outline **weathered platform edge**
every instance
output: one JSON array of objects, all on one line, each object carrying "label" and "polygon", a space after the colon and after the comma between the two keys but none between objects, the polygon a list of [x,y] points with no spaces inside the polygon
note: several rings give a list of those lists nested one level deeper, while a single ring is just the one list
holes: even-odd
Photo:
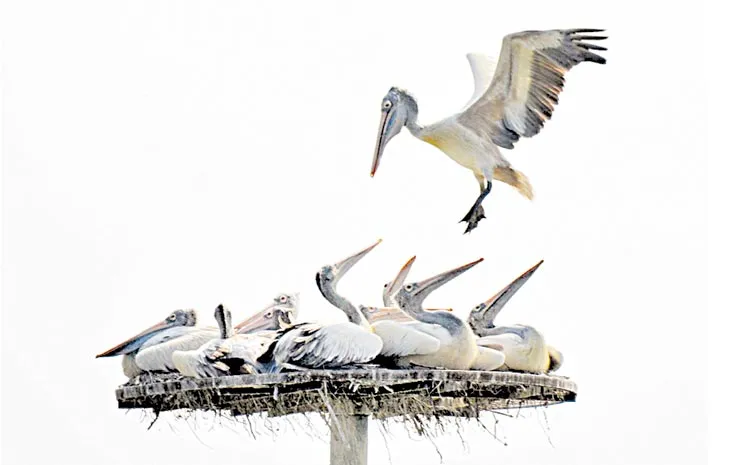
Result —
[{"label": "weathered platform edge", "polygon": [[[404,370],[377,368],[358,368],[337,370],[313,370],[275,374],[259,374],[200,379],[183,378],[136,385],[124,385],[115,391],[120,408],[149,408],[163,410],[182,408],[207,409],[217,408],[234,410],[238,401],[256,399],[263,402],[244,413],[263,412],[279,415],[307,411],[311,408],[291,409],[281,407],[280,397],[295,396],[300,400],[307,397],[319,399],[314,389],[362,404],[362,411],[378,414],[375,410],[381,402],[371,404],[367,399],[399,399],[410,402],[423,389],[426,396],[434,398],[435,407],[429,407],[434,414],[456,415],[444,405],[455,399],[475,402],[475,410],[490,410],[554,404],[575,401],[578,386],[569,378],[558,376],[496,371],[418,370]],[[194,400],[189,403],[176,401],[177,397],[189,396]],[[328,400],[322,404],[328,408]]]}]

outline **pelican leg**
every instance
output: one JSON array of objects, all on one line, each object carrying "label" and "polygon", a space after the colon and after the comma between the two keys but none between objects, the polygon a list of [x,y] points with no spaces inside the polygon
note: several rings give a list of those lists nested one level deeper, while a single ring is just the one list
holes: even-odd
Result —
[{"label": "pelican leg", "polygon": [[468,224],[464,233],[468,233],[477,227],[479,221],[485,217],[485,215],[482,203],[485,198],[490,192],[492,188],[492,181],[484,178],[478,178],[481,188],[481,192],[472,207],[460,222],[467,222]]}]

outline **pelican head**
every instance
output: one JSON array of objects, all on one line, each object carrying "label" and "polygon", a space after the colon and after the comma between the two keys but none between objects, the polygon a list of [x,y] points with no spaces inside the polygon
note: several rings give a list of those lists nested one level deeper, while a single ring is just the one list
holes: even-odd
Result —
[{"label": "pelican head", "polygon": [[411,131],[415,127],[417,119],[418,109],[417,103],[414,97],[404,90],[393,87],[388,91],[381,104],[381,118],[374,156],[371,171],[371,177],[374,176],[377,170],[385,147],[392,138],[398,134],[404,126],[409,126]]},{"label": "pelican head", "polygon": [[475,331],[486,329],[491,329],[495,327],[493,322],[498,314],[504,306],[522,286],[535,272],[542,265],[543,259],[489,299],[473,308],[468,318],[468,322]]},{"label": "pelican head", "polygon": [[181,309],[173,312],[163,320],[112,348],[96,356],[96,358],[123,355],[129,354],[135,352],[151,337],[160,332],[170,328],[182,326],[195,326],[197,320],[195,310],[189,309],[185,310]]},{"label": "pelican head", "polygon": [[266,330],[276,330],[290,327],[294,322],[298,314],[298,309],[299,293],[291,294],[281,293],[274,298],[272,303],[239,324],[235,328],[236,332],[240,334],[246,334]]},{"label": "pelican head", "polygon": [[[483,257],[477,260],[464,265],[442,273],[422,281],[405,285],[398,290],[394,297],[396,301],[402,309],[416,309],[421,307],[422,303],[428,295],[440,287],[468,270],[479,263],[483,261]],[[404,272],[407,267],[411,267],[416,257],[412,257],[399,272],[398,277]]]},{"label": "pelican head", "polygon": [[384,287],[382,296],[384,304],[387,308],[393,306],[393,297],[404,284],[413,264],[416,257],[412,257],[402,268],[395,278],[391,281],[385,284]]},{"label": "pelican head", "polygon": [[383,241],[380,239],[370,246],[334,264],[322,267],[316,274],[316,283],[321,293],[328,299],[328,296],[332,294],[338,283],[345,273]]}]

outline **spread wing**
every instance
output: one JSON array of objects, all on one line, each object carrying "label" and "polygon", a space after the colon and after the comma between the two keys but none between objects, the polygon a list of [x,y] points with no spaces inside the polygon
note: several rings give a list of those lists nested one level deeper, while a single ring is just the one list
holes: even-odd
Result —
[{"label": "spread wing", "polygon": [[482,54],[470,53],[466,55],[470,65],[474,81],[474,91],[472,96],[463,108],[463,111],[468,108],[483,95],[493,79],[496,69],[496,60]]},{"label": "spread wing", "polygon": [[487,134],[496,145],[511,149],[520,137],[531,137],[537,134],[551,116],[564,84],[564,76],[569,69],[582,62],[587,61],[604,64],[607,60],[590,50],[606,50],[605,48],[585,41],[602,40],[607,37],[586,34],[604,31],[599,29],[573,29],[569,30],[525,31],[504,37],[496,70],[489,86],[479,99],[458,115],[459,122],[472,129]]}]

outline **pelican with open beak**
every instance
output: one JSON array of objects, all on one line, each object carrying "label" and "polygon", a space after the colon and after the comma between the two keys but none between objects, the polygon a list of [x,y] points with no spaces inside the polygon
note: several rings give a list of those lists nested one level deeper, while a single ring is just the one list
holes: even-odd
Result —
[{"label": "pelican with open beak", "polygon": [[[158,347],[175,340],[185,338],[196,341],[197,347],[205,342],[200,342],[203,338],[207,340],[217,335],[217,331],[213,332],[205,328],[199,328],[195,327],[197,319],[195,310],[189,309],[181,309],[173,312],[163,320],[108,350],[96,356],[96,358],[123,355],[122,365],[124,374],[131,379],[148,370],[144,368],[137,362],[137,358],[144,359],[143,353],[153,354]],[[148,355],[145,360],[152,359],[154,355]],[[159,353],[161,349],[157,349]]]},{"label": "pelican with open beak", "polygon": [[544,373],[555,371],[563,363],[563,356],[560,352],[546,343],[542,334],[531,326],[518,324],[510,326],[496,326],[492,323],[504,306],[541,265],[542,260],[489,299],[475,307],[470,313],[468,322],[475,333],[479,336],[478,343],[481,347],[486,347],[500,351],[505,355],[505,363],[497,369],[520,371],[535,373]]},{"label": "pelican with open beak", "polygon": [[[465,370],[472,366],[479,352],[475,342],[476,337],[467,323],[459,318],[451,312],[438,311],[434,312],[428,311],[422,308],[422,303],[432,292],[481,262],[482,258],[440,274],[426,280],[402,286],[394,296],[396,302],[402,310],[417,321],[415,329],[433,337],[439,341],[439,349],[430,354],[401,356],[397,358],[397,365],[402,366],[421,366],[433,368],[441,368]],[[413,256],[400,271],[400,275],[415,262]]]},{"label": "pelican with open beak", "polygon": [[[372,329],[383,341],[380,363],[392,366],[396,364],[397,357],[432,354],[438,351],[440,347],[439,339],[422,331],[416,327],[422,324],[399,308],[392,296],[402,287],[414,261],[414,256],[399,272],[394,279],[384,286],[383,295],[383,300],[385,307],[360,306],[360,310],[371,325]],[[434,309],[428,311],[442,310],[451,311],[451,309]]]}]

